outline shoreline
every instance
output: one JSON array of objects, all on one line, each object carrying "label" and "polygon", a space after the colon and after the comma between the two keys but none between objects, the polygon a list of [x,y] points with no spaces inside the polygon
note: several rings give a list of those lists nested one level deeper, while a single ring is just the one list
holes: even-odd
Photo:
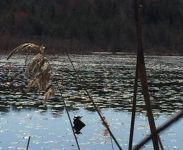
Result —
[{"label": "shoreline", "polygon": [[[114,48],[114,46],[108,45],[99,45],[95,43],[91,43],[91,42],[85,40],[71,39],[64,39],[48,37],[36,37],[38,36],[28,37],[8,36],[3,36],[5,37],[0,37],[1,42],[0,45],[0,54],[7,54],[12,50],[18,46],[24,43],[34,43],[39,45],[43,45],[46,47],[45,52],[47,54],[58,54],[60,55],[68,53],[73,54],[84,54],[89,55],[93,54],[108,55],[136,55],[136,45],[134,42],[131,46],[123,48]],[[183,51],[181,46],[178,48],[162,47],[158,47],[154,46],[153,48],[148,48],[144,46],[144,55],[151,56],[183,56]]]},{"label": "shoreline", "polygon": [[[91,52],[76,52],[78,53],[73,52],[69,52],[68,54],[73,55],[104,55],[102,56],[108,55],[112,55],[125,56],[125,55],[127,56],[132,55],[136,56],[136,53],[134,52],[117,52],[113,53],[115,52],[99,51],[95,51]],[[168,56],[170,57],[181,56],[179,57],[183,56],[183,54],[176,53],[172,54],[168,54],[156,53],[144,53],[145,58],[146,57],[153,56]],[[45,52],[45,55],[65,55],[68,53],[55,53]],[[4,52],[0,52],[0,55],[7,55],[11,52],[9,51],[5,52],[4,50]],[[26,55],[24,54],[20,54],[22,53],[18,54],[16,55]],[[30,54],[31,56],[31,53]]]}]

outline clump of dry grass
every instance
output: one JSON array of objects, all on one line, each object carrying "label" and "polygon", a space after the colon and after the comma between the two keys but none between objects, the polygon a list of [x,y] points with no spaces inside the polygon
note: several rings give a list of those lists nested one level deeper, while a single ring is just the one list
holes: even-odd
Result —
[{"label": "clump of dry grass", "polygon": [[7,60],[13,55],[20,52],[33,53],[37,53],[44,54],[44,51],[45,47],[43,45],[39,46],[41,45],[37,45],[33,43],[25,43],[23,44],[22,44],[11,51],[7,58]]},{"label": "clump of dry grass", "polygon": [[28,89],[35,88],[39,90],[40,91],[44,91],[44,99],[45,103],[48,99],[48,98],[54,95],[54,90],[52,84],[51,86],[51,82],[53,75],[51,67],[50,63],[49,65],[49,61],[44,55],[44,51],[45,47],[42,45],[37,45],[33,43],[24,43],[11,51],[7,58],[8,59],[9,59],[15,54],[21,52],[26,52],[27,54],[36,53],[34,57],[33,56],[26,65],[26,69],[25,74],[28,80]]}]

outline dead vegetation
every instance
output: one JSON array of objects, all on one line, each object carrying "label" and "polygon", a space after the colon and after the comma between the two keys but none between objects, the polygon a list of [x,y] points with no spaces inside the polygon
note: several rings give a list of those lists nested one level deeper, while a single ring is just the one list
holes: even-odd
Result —
[{"label": "dead vegetation", "polygon": [[28,82],[28,86],[27,84],[28,90],[29,90],[33,88],[38,90],[40,92],[44,92],[44,99],[45,103],[48,99],[48,98],[54,95],[54,89],[51,83],[53,75],[52,68],[51,70],[51,65],[49,64],[49,60],[45,57],[44,52],[45,47],[42,45],[38,45],[31,43],[24,43],[11,51],[7,58],[8,59],[10,59],[14,54],[21,53],[25,53],[26,55],[33,54],[34,54],[31,59],[27,60],[29,61],[26,60],[26,65],[25,74],[27,78]]}]

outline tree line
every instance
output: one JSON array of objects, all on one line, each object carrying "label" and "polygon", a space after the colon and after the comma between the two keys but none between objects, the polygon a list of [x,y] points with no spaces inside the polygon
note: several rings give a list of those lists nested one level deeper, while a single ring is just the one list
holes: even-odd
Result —
[{"label": "tree line", "polygon": [[[3,47],[3,41],[6,42],[9,37],[28,38],[35,37],[42,40],[46,38],[55,39],[63,41],[69,41],[70,45],[74,41],[78,41],[79,45],[83,45],[80,43],[87,43],[89,48],[91,46],[110,51],[127,51],[136,49],[136,32],[134,19],[133,0],[2,0],[0,3],[0,36],[1,42],[0,46]],[[144,0],[144,10],[143,35],[145,48],[151,51],[158,50],[156,49],[163,51],[172,50],[176,52],[181,52],[181,48],[183,48],[183,0]]]}]

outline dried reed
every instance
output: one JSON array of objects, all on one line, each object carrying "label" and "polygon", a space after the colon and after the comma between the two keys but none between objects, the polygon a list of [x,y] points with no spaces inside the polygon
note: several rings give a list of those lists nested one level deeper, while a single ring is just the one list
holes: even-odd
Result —
[{"label": "dried reed", "polygon": [[29,61],[26,65],[26,69],[25,74],[28,80],[28,88],[29,90],[32,88],[38,89],[40,91],[44,91],[44,99],[45,103],[48,99],[48,98],[54,95],[54,90],[52,85],[51,84],[52,77],[53,75],[52,71],[51,66],[49,63],[49,61],[44,55],[44,51],[45,47],[42,45],[37,45],[33,43],[24,43],[11,51],[7,58],[8,59],[9,59],[15,54],[21,52],[26,52],[27,54],[36,53],[36,55],[31,59]]},{"label": "dried reed", "polygon": [[39,46],[41,45],[37,45],[33,43],[25,43],[23,44],[22,44],[11,51],[7,58],[7,60],[13,55],[17,53],[22,51],[23,52],[31,53],[36,52],[34,53],[39,53],[43,54],[44,52],[45,47],[43,45]]}]

